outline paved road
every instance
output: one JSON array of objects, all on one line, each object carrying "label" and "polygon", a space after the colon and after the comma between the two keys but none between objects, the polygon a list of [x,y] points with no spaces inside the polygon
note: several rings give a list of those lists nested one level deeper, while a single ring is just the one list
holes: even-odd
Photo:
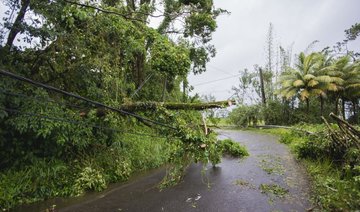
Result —
[{"label": "paved road", "polygon": [[154,171],[148,175],[139,178],[129,183],[112,189],[104,193],[93,195],[85,201],[62,208],[57,208],[61,211],[133,211],[204,211],[208,212],[215,211],[251,211],[304,211],[311,206],[308,200],[309,188],[305,171],[296,161],[285,146],[277,142],[277,138],[273,136],[241,131],[219,130],[221,139],[228,137],[247,146],[250,156],[244,159],[225,158],[215,169],[208,165],[205,177],[201,175],[202,164],[193,164],[188,170],[183,182],[175,187],[160,191],[156,187],[164,174],[163,170]]}]

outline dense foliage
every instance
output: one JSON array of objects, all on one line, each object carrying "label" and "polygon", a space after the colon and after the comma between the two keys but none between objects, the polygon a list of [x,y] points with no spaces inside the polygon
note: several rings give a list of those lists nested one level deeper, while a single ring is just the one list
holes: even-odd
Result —
[{"label": "dense foliage", "polygon": [[[157,101],[188,102],[192,99],[187,94],[189,89],[186,79],[189,72],[200,73],[205,71],[205,63],[216,53],[214,48],[210,43],[212,33],[216,28],[216,17],[226,11],[215,9],[212,0],[184,1],[167,0],[163,1],[123,1],[119,0],[87,1],[71,1],[65,0],[47,1],[29,0],[17,1],[3,0],[8,9],[7,16],[2,24],[0,52],[0,68],[17,74],[116,108],[122,104],[137,101]],[[136,115],[153,120],[152,123],[140,118],[136,118],[95,106],[85,102],[0,75],[0,210],[7,209],[19,204],[32,202],[57,196],[70,196],[79,195],[89,190],[99,191],[105,189],[108,183],[126,180],[134,172],[169,164],[169,174],[163,184],[170,181],[176,183],[181,179],[187,165],[192,162],[208,163],[220,153],[215,149],[216,139],[214,134],[204,135],[201,123],[201,114],[197,112],[179,112],[169,111],[161,107],[147,108]],[[162,18],[158,28],[149,27],[148,22],[158,17]],[[165,11],[158,16],[158,5],[163,5]]]}]

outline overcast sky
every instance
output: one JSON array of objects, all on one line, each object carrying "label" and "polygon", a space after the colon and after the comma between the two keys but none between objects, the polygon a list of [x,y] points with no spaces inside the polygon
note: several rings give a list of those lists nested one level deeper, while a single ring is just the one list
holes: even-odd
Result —
[{"label": "overcast sky", "polygon": [[[263,67],[265,63],[265,43],[270,21],[274,27],[274,36],[275,42],[280,43],[283,47],[287,47],[294,43],[293,49],[293,53],[298,53],[305,50],[310,43],[315,40],[321,41],[315,45],[314,50],[320,50],[327,46],[333,47],[336,43],[345,39],[345,35],[344,30],[349,28],[355,23],[360,21],[360,0],[302,0],[214,0],[216,6],[230,11],[231,15],[223,15],[218,18],[218,26],[217,30],[214,34],[212,44],[214,44],[217,50],[217,54],[207,66],[207,72],[196,76],[191,75],[189,78],[189,83],[195,87],[194,91],[202,95],[213,94],[217,100],[225,100],[232,95],[231,87],[237,84],[238,78],[231,76],[238,74],[238,71],[247,68],[252,70],[254,64],[258,64]],[[350,43],[349,47],[354,50],[360,52],[360,38],[357,41]],[[207,82],[225,78],[231,78],[212,83],[205,83]]]}]

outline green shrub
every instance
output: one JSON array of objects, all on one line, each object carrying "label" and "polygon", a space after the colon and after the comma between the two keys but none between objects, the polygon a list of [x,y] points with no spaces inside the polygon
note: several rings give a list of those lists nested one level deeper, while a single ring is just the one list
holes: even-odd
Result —
[{"label": "green shrub", "polygon": [[238,143],[230,139],[225,139],[220,141],[219,150],[221,150],[222,153],[225,154],[235,157],[241,157],[248,156],[249,154],[246,148]]},{"label": "green shrub", "polygon": [[295,147],[295,153],[296,151],[298,157],[301,158],[319,159],[330,156],[329,155],[329,150],[328,152],[329,143],[327,139],[322,139],[321,137],[315,136],[310,136],[305,139],[302,139],[302,141],[297,143]]},{"label": "green shrub", "polygon": [[134,169],[131,162],[121,148],[109,148],[99,151],[93,155],[87,155],[85,159],[81,161],[82,165],[79,165],[81,170],[81,167],[92,167],[98,170],[102,170],[102,172],[105,178],[106,182],[115,182],[124,181],[128,179],[132,173],[133,173]]},{"label": "green shrub", "polygon": [[98,170],[94,169],[91,167],[85,167],[79,174],[76,179],[75,182],[75,187],[80,189],[79,190],[87,191],[85,190],[101,191],[105,189],[107,184],[104,175]]},{"label": "green shrub", "polygon": [[32,158],[31,164],[21,169],[10,169],[1,173],[0,176],[0,209],[7,209],[20,204],[30,203],[33,202],[56,196],[71,196],[80,192],[73,186],[75,178],[72,173],[73,169],[62,161],[56,160],[48,160]]},{"label": "green shrub", "polygon": [[295,139],[294,138],[291,134],[292,133],[286,133],[282,134],[279,140],[279,142],[286,144],[288,144],[293,143],[291,142]]}]

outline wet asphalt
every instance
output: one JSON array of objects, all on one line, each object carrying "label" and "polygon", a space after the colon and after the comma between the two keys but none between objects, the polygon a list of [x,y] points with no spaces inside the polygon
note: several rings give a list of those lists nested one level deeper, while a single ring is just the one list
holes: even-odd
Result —
[{"label": "wet asphalt", "polygon": [[[189,167],[183,181],[177,186],[159,191],[157,186],[165,174],[164,169],[154,170],[127,183],[109,189],[99,194],[93,194],[73,203],[57,207],[57,210],[66,212],[119,211],[147,211],[151,212],[168,211],[203,211],[210,212],[271,211],[305,211],[311,207],[309,200],[309,185],[305,170],[294,158],[286,146],[278,142],[278,138],[274,136],[245,131],[220,130],[219,135],[221,139],[230,138],[246,146],[251,156],[241,159],[226,157],[214,168],[210,165],[206,166],[206,174],[202,174],[203,164],[194,164]],[[261,189],[261,185],[274,185],[283,192],[278,193],[273,189],[267,190]]]}]

